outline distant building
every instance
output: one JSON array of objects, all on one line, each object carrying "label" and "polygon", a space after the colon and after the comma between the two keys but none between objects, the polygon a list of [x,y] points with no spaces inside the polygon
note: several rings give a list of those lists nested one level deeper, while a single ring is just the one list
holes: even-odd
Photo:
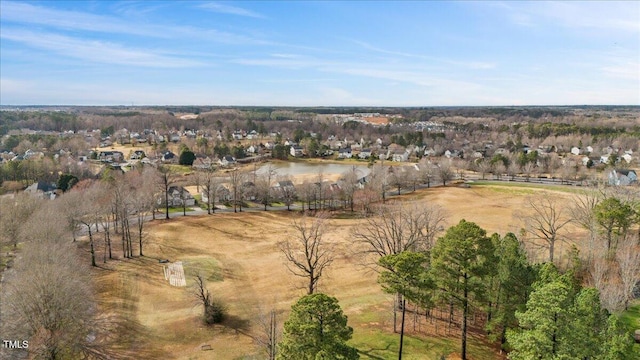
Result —
[{"label": "distant building", "polygon": [[608,176],[609,184],[615,186],[626,186],[638,183],[638,179],[637,173],[633,170],[625,170],[615,169],[610,172]]},{"label": "distant building", "polygon": [[342,148],[344,149],[339,149],[338,155],[338,159],[348,159],[352,158],[352,149],[350,148]]},{"label": "distant building", "polygon": [[291,156],[298,157],[302,157],[303,155],[303,148],[297,145],[292,145],[290,148],[290,152]]},{"label": "distant building", "polygon": [[51,184],[43,182],[36,182],[31,185],[24,190],[24,192],[30,194],[39,198],[48,199],[54,199],[56,196],[55,191],[57,188],[55,184]]}]

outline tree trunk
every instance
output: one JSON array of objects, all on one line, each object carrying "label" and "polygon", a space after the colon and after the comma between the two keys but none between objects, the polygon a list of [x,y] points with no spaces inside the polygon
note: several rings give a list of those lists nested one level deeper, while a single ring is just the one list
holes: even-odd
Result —
[{"label": "tree trunk", "polygon": [[91,224],[86,224],[88,231],[89,238],[90,242],[91,264],[94,267],[98,265],[96,265],[95,254],[93,237],[91,229]]},{"label": "tree trunk", "polygon": [[467,330],[468,306],[468,276],[465,272],[464,276],[464,280],[463,287],[464,285],[463,310],[462,332],[461,359],[466,360]]},{"label": "tree trunk", "polygon": [[139,254],[142,258],[143,254],[143,231],[144,217],[144,213],[142,213],[138,218],[138,225],[139,245]]},{"label": "tree trunk", "polygon": [[406,306],[406,300],[403,300],[402,307],[402,311],[401,330],[400,335],[399,354],[398,359],[401,360],[402,358],[403,345],[404,331],[405,320]]},{"label": "tree trunk", "polygon": [[168,190],[169,186],[168,181],[167,174],[165,174],[164,185],[165,189],[165,217],[168,221],[169,217],[169,200],[168,202],[169,197]]}]

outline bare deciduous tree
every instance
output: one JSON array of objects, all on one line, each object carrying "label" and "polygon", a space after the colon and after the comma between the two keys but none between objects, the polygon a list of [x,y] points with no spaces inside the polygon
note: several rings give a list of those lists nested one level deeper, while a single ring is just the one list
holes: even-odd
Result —
[{"label": "bare deciduous tree", "polygon": [[207,209],[207,213],[210,214],[215,213],[215,199],[217,195],[222,182],[220,177],[215,176],[214,167],[209,167],[199,174],[200,180],[199,180],[202,185],[203,192],[206,197]]},{"label": "bare deciduous tree", "polygon": [[583,228],[588,231],[589,240],[587,246],[588,259],[591,259],[595,250],[595,245],[598,234],[598,224],[596,220],[594,210],[596,206],[602,198],[602,193],[595,189],[588,189],[577,194],[573,198],[573,205],[570,209],[572,220]]},{"label": "bare deciduous tree", "polygon": [[277,345],[282,335],[282,327],[278,321],[276,311],[273,309],[267,312],[262,311],[262,309],[258,309],[258,313],[257,317],[254,321],[257,326],[257,334],[253,335],[252,338],[256,344],[264,350],[269,360],[275,360],[277,353]]},{"label": "bare deciduous tree", "polygon": [[296,188],[288,177],[284,176],[286,177],[281,177],[279,181],[280,185],[278,188],[278,193],[280,201],[281,201],[287,206],[287,210],[290,210],[290,206],[293,204],[297,197]]},{"label": "bare deciduous tree", "polygon": [[132,194],[131,201],[132,209],[135,214],[136,228],[138,235],[139,251],[139,255],[143,257],[144,224],[145,225],[147,216],[154,211],[156,204],[155,192],[153,184],[155,173],[152,168],[145,168],[141,171],[130,171],[127,175],[126,180],[133,186],[134,190]]},{"label": "bare deciduous tree", "polygon": [[633,297],[633,290],[640,278],[640,239],[635,235],[628,234],[628,235],[621,239],[615,256],[619,269],[620,279],[624,296],[624,310],[628,309],[629,304]]},{"label": "bare deciduous tree", "polygon": [[[0,331],[7,336],[28,340],[30,345],[25,351],[29,358],[55,359],[66,358],[80,358],[109,359],[118,357],[109,347],[110,336],[108,332],[113,326],[104,322],[107,318],[101,320],[95,312],[95,303],[88,268],[77,258],[75,244],[66,240],[71,238],[60,211],[52,203],[46,205],[34,215],[37,221],[29,221],[26,235],[29,240],[15,266],[6,276],[6,284],[0,294],[2,304],[1,311]],[[14,350],[4,353],[8,349],[0,349],[0,357],[20,355]]]},{"label": "bare deciduous tree", "polygon": [[278,244],[287,261],[286,265],[290,272],[296,276],[305,278],[308,282],[307,287],[307,293],[312,294],[316,291],[319,281],[324,271],[333,261],[335,256],[332,245],[327,243],[323,238],[326,234],[327,230],[326,222],[328,217],[324,214],[320,214],[312,220],[304,217],[293,222],[292,227],[294,232],[291,236],[291,239],[283,241]]},{"label": "bare deciduous tree", "polygon": [[225,310],[223,305],[218,301],[214,300],[211,294],[207,288],[206,282],[204,278],[201,274],[196,274],[194,277],[193,294],[197,302],[203,306],[203,319],[205,323],[209,325],[219,323],[223,320]]},{"label": "bare deciduous tree", "polygon": [[524,230],[532,239],[541,241],[542,244],[531,243],[531,245],[547,248],[549,252],[549,261],[553,263],[556,242],[564,240],[562,229],[573,220],[569,215],[568,209],[564,206],[551,195],[543,193],[537,196],[528,198],[525,203],[525,211],[516,215],[524,221]]},{"label": "bare deciduous tree", "polygon": [[339,183],[341,187],[344,200],[349,205],[352,212],[354,211],[354,193],[358,190],[359,186],[358,181],[360,176],[357,168],[354,166],[340,176]]},{"label": "bare deciduous tree", "polygon": [[164,198],[163,202],[165,206],[165,218],[169,220],[169,188],[174,184],[176,175],[168,166],[161,165],[157,167],[158,181],[158,186],[162,193]]},{"label": "bare deciduous tree", "polygon": [[246,181],[246,173],[241,172],[237,167],[230,172],[230,177],[232,196],[234,208],[234,212],[237,212],[239,206],[239,211],[242,212],[242,202],[244,199],[243,193],[244,191],[244,184]]},{"label": "bare deciduous tree", "polygon": [[484,180],[487,173],[490,173],[492,170],[492,166],[491,162],[485,159],[480,160],[476,165],[477,171],[481,173],[481,179]]},{"label": "bare deciduous tree", "polygon": [[267,207],[272,203],[273,197],[272,183],[277,175],[277,171],[273,164],[269,163],[264,170],[262,174],[258,175],[254,175],[254,180],[256,191],[256,196],[259,200],[264,206],[264,211],[267,211]]},{"label": "bare deciduous tree", "polygon": [[20,238],[20,232],[24,224],[27,220],[34,212],[41,202],[34,197],[25,193],[17,194],[12,197],[4,197],[0,198],[0,244],[5,243],[11,244],[16,248]]},{"label": "bare deciduous tree", "polygon": [[454,177],[454,172],[449,162],[447,161],[442,161],[442,162],[438,164],[437,171],[438,176],[444,187],[445,185],[446,187],[447,182],[451,181]]},{"label": "bare deciduous tree", "polygon": [[376,264],[379,257],[396,254],[409,250],[416,251],[429,250],[433,245],[437,235],[442,229],[445,219],[445,212],[437,205],[414,205],[400,204],[398,205],[381,206],[375,216],[367,218],[364,224],[353,228],[352,233],[355,240],[361,244],[360,253],[376,255],[374,260]]}]

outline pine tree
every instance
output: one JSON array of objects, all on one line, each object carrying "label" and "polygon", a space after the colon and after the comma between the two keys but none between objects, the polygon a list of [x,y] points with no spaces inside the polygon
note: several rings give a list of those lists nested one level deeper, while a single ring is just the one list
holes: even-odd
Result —
[{"label": "pine tree", "polygon": [[524,311],[526,303],[531,292],[531,288],[536,276],[536,271],[529,263],[515,235],[510,232],[501,238],[497,233],[491,237],[495,248],[495,255],[497,259],[497,271],[491,282],[491,288],[490,301],[488,309],[488,328],[491,337],[500,339],[501,344],[504,348],[506,341],[506,332],[508,328],[514,328],[518,325],[515,315],[516,310]]},{"label": "pine tree", "polygon": [[320,293],[316,293],[311,295],[307,295],[298,300],[292,307],[289,319],[285,322],[282,340],[278,346],[278,360],[327,360],[332,359],[347,360],[358,359],[359,355],[356,349],[345,344],[352,337],[353,329],[347,325],[347,318],[343,313],[336,298]]},{"label": "pine tree", "polygon": [[470,307],[473,302],[482,303],[487,289],[487,281],[495,267],[494,249],[490,239],[486,235],[486,231],[474,223],[461,220],[459,224],[448,229],[445,235],[439,239],[432,251],[431,256],[432,277],[435,281],[437,288],[441,290],[441,297],[449,303],[463,310],[461,353],[462,360],[466,360],[467,330],[467,323]]}]

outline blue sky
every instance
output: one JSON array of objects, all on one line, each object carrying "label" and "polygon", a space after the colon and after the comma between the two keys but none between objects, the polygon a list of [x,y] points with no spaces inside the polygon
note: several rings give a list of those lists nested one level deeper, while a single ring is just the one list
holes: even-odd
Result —
[{"label": "blue sky", "polygon": [[89,105],[216,105],[335,106],[566,105],[577,104],[640,104],[640,2],[492,2],[478,1],[456,2],[417,1],[397,2],[335,2],[285,1],[271,2],[69,1],[17,2],[2,0],[0,4],[0,105],[50,104]]}]

